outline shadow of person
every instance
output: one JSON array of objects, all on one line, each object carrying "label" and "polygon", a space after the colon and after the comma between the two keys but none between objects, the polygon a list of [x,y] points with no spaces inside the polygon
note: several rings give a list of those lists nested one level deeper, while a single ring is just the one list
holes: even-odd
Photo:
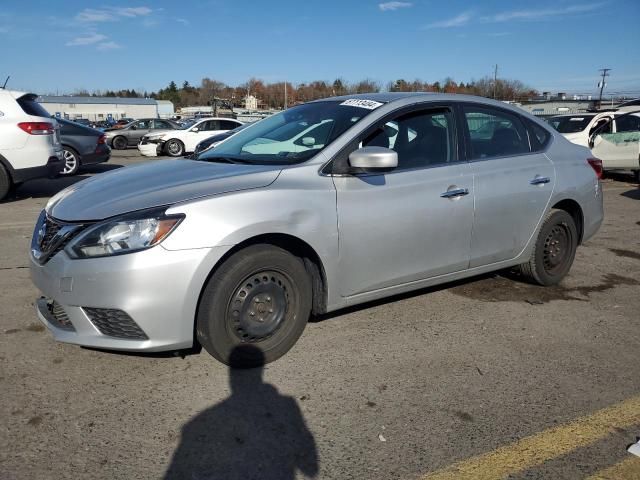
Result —
[{"label": "shadow of person", "polygon": [[[275,387],[262,381],[263,366],[247,370],[229,369],[231,395],[226,399],[192,418],[182,429],[181,441],[173,456],[164,478],[172,480],[227,480],[240,479],[283,480],[294,479],[298,470],[308,477],[315,477],[318,472],[318,458],[314,439],[307,427],[295,399],[280,394]],[[240,346],[244,355],[251,349],[251,354],[263,358],[260,350],[252,346]],[[234,363],[232,358],[240,353],[237,346],[231,354],[230,363]]]}]

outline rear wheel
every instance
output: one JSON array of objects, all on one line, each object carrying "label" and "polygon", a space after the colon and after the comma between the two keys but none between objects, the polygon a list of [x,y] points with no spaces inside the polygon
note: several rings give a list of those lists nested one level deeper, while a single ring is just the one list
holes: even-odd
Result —
[{"label": "rear wheel", "polygon": [[124,136],[121,135],[116,137],[112,140],[112,146],[113,148],[118,150],[122,150],[126,149],[128,145],[128,141],[127,140]]},{"label": "rear wheel", "polygon": [[0,200],[3,200],[9,193],[11,189],[12,185],[12,181],[10,176],[8,172],[4,166],[0,163]]},{"label": "rear wheel", "polygon": [[576,252],[578,240],[577,229],[573,218],[567,211],[554,209],[548,214],[541,227],[530,260],[520,266],[521,273],[530,281],[545,286],[557,284],[564,278],[571,268]]},{"label": "rear wheel", "polygon": [[80,166],[80,156],[76,150],[68,146],[64,146],[63,156],[65,164],[63,169],[61,175],[69,176],[74,175],[77,173]]},{"label": "rear wheel", "polygon": [[165,145],[165,149],[168,155],[174,157],[178,157],[183,155],[185,150],[184,145],[180,140],[176,139],[169,139]]},{"label": "rear wheel", "polygon": [[310,314],[312,299],[312,286],[310,278],[301,259],[276,246],[263,244],[248,247],[234,254],[221,265],[209,280],[204,290],[199,306],[197,320],[197,336],[200,343],[212,356],[231,367],[248,368],[271,362],[279,358],[292,348],[304,330]]}]

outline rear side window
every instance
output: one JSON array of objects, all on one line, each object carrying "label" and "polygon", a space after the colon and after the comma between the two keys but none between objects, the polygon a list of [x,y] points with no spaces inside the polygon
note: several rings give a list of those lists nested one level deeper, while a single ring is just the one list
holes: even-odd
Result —
[{"label": "rear side window", "polygon": [[618,117],[615,119],[617,132],[633,132],[640,131],[640,117],[633,115],[629,114]]},{"label": "rear side window", "polygon": [[17,102],[25,113],[25,114],[34,116],[47,117],[51,116],[39,103],[35,101],[36,96],[30,95],[25,95],[17,99]]},{"label": "rear side window", "polygon": [[471,148],[470,156],[472,160],[525,154],[530,152],[529,139],[523,124],[517,116],[500,110],[486,107],[464,106],[463,109],[469,133]]},{"label": "rear side window", "polygon": [[543,150],[547,145],[551,138],[551,134],[544,128],[532,121],[527,121],[531,146],[531,150],[535,152]]},{"label": "rear side window", "polygon": [[226,120],[222,120],[220,121],[221,129],[224,130],[231,130],[238,127],[240,125],[236,123],[231,121]]}]

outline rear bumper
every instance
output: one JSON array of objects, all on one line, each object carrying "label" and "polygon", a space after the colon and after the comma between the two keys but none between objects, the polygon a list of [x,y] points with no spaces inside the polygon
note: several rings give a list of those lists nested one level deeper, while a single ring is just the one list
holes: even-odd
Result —
[{"label": "rear bumper", "polygon": [[82,155],[81,160],[81,164],[84,165],[94,164],[107,162],[110,158],[111,154],[111,149],[105,145],[104,148],[99,148],[96,152],[89,154]]},{"label": "rear bumper", "polygon": [[14,183],[21,183],[32,179],[48,177],[49,178],[54,178],[64,169],[64,161],[62,157],[52,156],[45,165],[34,167],[19,169],[15,169],[10,172]]}]

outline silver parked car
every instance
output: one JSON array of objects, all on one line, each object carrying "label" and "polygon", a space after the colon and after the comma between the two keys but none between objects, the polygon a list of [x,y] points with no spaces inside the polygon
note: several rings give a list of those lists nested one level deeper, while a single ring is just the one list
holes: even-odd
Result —
[{"label": "silver parked car", "polygon": [[311,314],[318,314],[420,288],[518,265],[525,277],[544,286],[558,283],[569,271],[578,245],[596,233],[604,217],[599,177],[601,166],[587,149],[570,143],[546,124],[516,108],[495,101],[463,95],[389,93],[331,98],[297,106],[253,124],[195,160],[174,160],[120,169],[76,183],[51,199],[37,221],[31,247],[31,277],[44,296],[36,303],[39,317],[60,341],[107,349],[153,351],[187,348],[198,342],[219,361],[245,368],[261,361],[253,352],[262,352],[266,361],[276,360],[296,343]]},{"label": "silver parked car", "polygon": [[136,146],[144,135],[151,133],[160,133],[158,132],[173,130],[182,128],[179,124],[170,120],[150,118],[135,120],[119,128],[113,128],[105,130],[107,141],[113,149],[125,149],[130,146]]}]

